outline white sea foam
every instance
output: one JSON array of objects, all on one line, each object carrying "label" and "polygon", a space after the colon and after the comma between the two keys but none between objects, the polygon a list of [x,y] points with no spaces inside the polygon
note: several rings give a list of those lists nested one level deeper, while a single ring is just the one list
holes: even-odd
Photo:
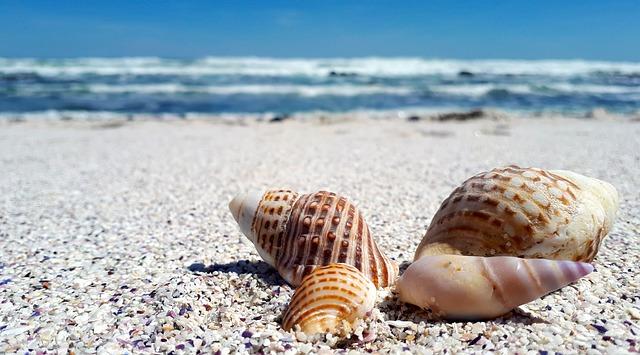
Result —
[{"label": "white sea foam", "polygon": [[563,94],[591,94],[593,95],[604,94],[627,95],[640,94],[640,87],[581,84],[559,83],[553,83],[544,85],[520,84],[511,84],[507,85],[501,84],[469,84],[447,85],[438,85],[430,87],[430,91],[437,93],[441,93],[451,95],[477,97],[486,95],[493,91],[500,90],[515,94],[532,95],[555,95],[559,93]]},{"label": "white sea foam", "polygon": [[45,76],[70,76],[87,74],[106,75],[242,75],[269,76],[325,76],[331,72],[349,73],[361,75],[380,76],[454,75],[462,71],[469,71],[473,73],[498,74],[566,76],[581,75],[598,72],[605,72],[627,74],[640,73],[640,62],[617,62],[570,60],[457,60],[405,58],[301,59],[243,58],[212,57],[193,60],[181,60],[152,58],[87,58],[56,60],[18,59],[0,58],[0,73],[34,73]]},{"label": "white sea foam", "polygon": [[640,93],[640,86],[617,86],[605,85],[583,84],[557,83],[545,85],[550,89],[562,92],[571,93],[603,94],[633,94]]},{"label": "white sea foam", "polygon": [[325,95],[342,96],[350,96],[380,94],[405,95],[413,91],[409,88],[397,87],[350,85],[325,85],[321,86],[305,85],[240,85],[218,86],[190,86],[179,84],[156,84],[134,85],[112,85],[94,84],[87,87],[88,91],[98,93],[133,93],[156,94],[195,93],[201,93],[221,95],[246,94],[259,95],[267,94],[288,95],[295,95],[312,97]]},{"label": "white sea foam", "polygon": [[[60,91],[71,93],[75,92],[105,94],[196,94],[229,95],[243,94],[248,95],[293,95],[305,97],[328,96],[342,96],[349,97],[363,95],[408,95],[423,92],[422,89],[404,86],[343,84],[311,85],[277,84],[231,85],[190,85],[171,83],[159,83],[157,84],[102,84],[74,85],[62,88],[52,88],[45,85],[33,85],[20,88],[20,93],[24,95],[37,95]],[[465,84],[435,85],[429,86],[427,91],[432,93],[464,97],[481,97],[494,91],[503,90],[508,93],[527,95],[555,95],[560,94],[577,95],[581,94],[594,95],[601,95],[605,94],[623,96],[636,95],[640,94],[640,87],[634,86],[618,86],[587,84],[549,83],[544,85],[524,84]]]},{"label": "white sea foam", "polygon": [[439,85],[430,87],[430,91],[437,93],[442,93],[450,95],[466,96],[477,97],[485,95],[494,90],[504,90],[513,93],[524,94],[528,94],[532,93],[532,89],[527,85],[509,85],[487,84],[463,84],[459,85]]}]

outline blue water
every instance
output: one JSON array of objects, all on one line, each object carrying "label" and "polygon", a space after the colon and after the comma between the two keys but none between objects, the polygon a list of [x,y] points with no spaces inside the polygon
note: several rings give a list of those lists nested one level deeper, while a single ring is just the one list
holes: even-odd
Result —
[{"label": "blue water", "polygon": [[132,114],[243,113],[290,113],[310,111],[340,112],[353,110],[460,109],[491,107],[508,111],[553,112],[579,114],[598,108],[620,113],[640,111],[640,62],[594,62],[590,61],[446,60],[411,58],[300,59],[238,58],[209,58],[187,60],[152,58],[0,59],[0,114],[7,116],[23,113],[54,112],[91,112]]}]

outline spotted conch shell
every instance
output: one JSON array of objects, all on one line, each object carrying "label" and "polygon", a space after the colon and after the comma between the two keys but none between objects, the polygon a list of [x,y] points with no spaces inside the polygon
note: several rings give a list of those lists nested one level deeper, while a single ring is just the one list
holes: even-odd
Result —
[{"label": "spotted conch shell", "polygon": [[376,287],[387,287],[394,283],[398,273],[397,265],[382,253],[373,239],[369,229],[358,209],[345,198],[330,192],[320,191],[315,193],[300,195],[290,190],[270,190],[265,192],[252,192],[236,197],[230,202],[229,207],[244,234],[252,241],[261,257],[268,263],[277,269],[281,276],[293,286],[298,286],[305,275],[311,273],[315,268],[333,263],[347,263],[362,271],[373,283]]},{"label": "spotted conch shell", "polygon": [[568,171],[535,169],[510,166],[479,174],[467,180],[442,203],[415,254],[414,262],[398,281],[398,290],[401,300],[432,310],[444,318],[490,318],[499,316],[520,305],[526,303],[573,282],[592,271],[593,267],[585,263],[593,260],[601,242],[612,226],[618,205],[618,195],[614,187],[605,182]]},{"label": "spotted conch shell", "polygon": [[282,323],[284,330],[288,331],[298,325],[305,334],[310,335],[321,333],[349,333],[356,320],[366,317],[373,309],[376,298],[376,287],[363,273],[351,265],[338,263],[316,268],[313,272],[304,277],[300,285],[296,290],[284,315]]},{"label": "spotted conch shell", "polygon": [[484,256],[504,255],[531,258],[583,261],[590,262],[595,257],[601,242],[612,226],[618,205],[618,194],[613,186],[605,182],[568,171],[525,168],[510,166],[479,174],[467,180],[444,201],[433,218],[427,232],[417,249],[414,261],[426,255],[457,254]]}]

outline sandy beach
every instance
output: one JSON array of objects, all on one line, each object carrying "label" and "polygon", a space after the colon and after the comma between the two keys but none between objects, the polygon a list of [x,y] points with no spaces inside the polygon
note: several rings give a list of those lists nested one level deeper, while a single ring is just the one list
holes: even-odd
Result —
[{"label": "sandy beach", "polygon": [[[378,119],[285,121],[281,122],[174,120],[162,122],[4,122],[0,127],[0,353],[138,353],[156,353],[303,352],[339,349],[360,352],[477,352],[494,350],[503,353],[590,353],[640,351],[640,278],[636,269],[640,259],[640,122],[559,118],[496,120],[483,119],[464,122],[442,122]],[[479,172],[507,164],[571,170],[611,182],[621,194],[621,205],[615,227],[605,240],[594,263],[596,271],[575,283],[490,322],[447,322],[436,320],[417,308],[400,303],[392,292],[380,292],[372,326],[378,336],[372,342],[343,341],[330,337],[312,344],[281,330],[279,323],[293,291],[259,256],[250,241],[242,235],[226,206],[235,194],[256,188],[285,187],[304,192],[326,189],[349,197],[360,207],[380,247],[400,264],[409,261],[442,200],[462,181]]]}]

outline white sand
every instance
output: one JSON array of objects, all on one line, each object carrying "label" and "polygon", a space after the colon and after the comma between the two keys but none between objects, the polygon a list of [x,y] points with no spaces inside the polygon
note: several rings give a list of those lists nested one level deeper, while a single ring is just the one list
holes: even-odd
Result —
[{"label": "white sand", "polygon": [[[99,128],[99,124],[17,122],[0,127],[0,353],[45,350],[82,352],[202,352],[314,350],[342,347],[359,351],[464,351],[499,350],[505,352],[614,352],[640,349],[640,303],[638,267],[640,261],[640,123],[545,119],[492,122],[442,123],[372,120],[327,124],[291,122],[237,126],[205,122],[136,122]],[[430,320],[426,313],[380,294],[376,341],[364,344],[326,340],[325,344],[297,342],[292,334],[282,332],[278,323],[293,291],[261,260],[250,242],[241,234],[226,206],[233,195],[251,188],[290,187],[305,193],[324,188],[350,197],[361,208],[382,250],[399,262],[409,261],[439,203],[465,178],[493,167],[513,163],[525,166],[569,169],[612,182],[622,194],[620,216],[595,261],[597,271],[582,280],[492,322],[445,322]]]}]

